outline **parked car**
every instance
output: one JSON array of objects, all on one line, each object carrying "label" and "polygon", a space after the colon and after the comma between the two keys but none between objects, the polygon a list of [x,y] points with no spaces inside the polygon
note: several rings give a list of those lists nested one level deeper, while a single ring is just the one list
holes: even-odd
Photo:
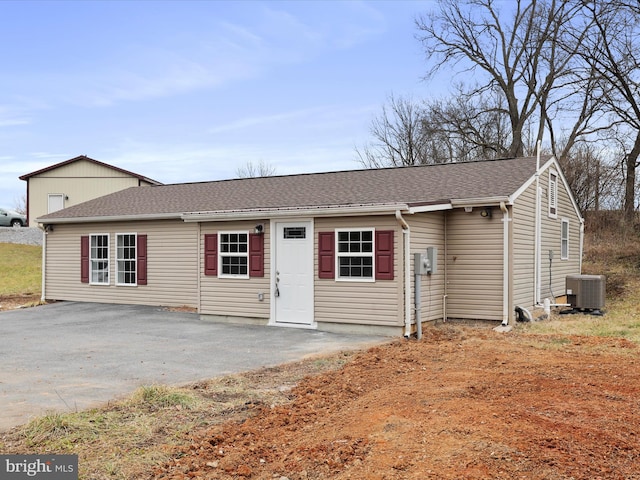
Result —
[{"label": "parked car", "polygon": [[0,227],[5,227],[9,226],[16,227],[21,227],[26,225],[27,221],[26,216],[19,213],[13,210],[8,209],[0,208]]}]

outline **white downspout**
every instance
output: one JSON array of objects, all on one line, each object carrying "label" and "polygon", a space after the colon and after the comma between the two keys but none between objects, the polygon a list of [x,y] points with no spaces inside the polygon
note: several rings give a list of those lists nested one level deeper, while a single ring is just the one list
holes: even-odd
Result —
[{"label": "white downspout", "polygon": [[541,142],[538,140],[537,153],[537,157],[535,178],[536,200],[535,208],[534,243],[534,305],[540,305],[541,280],[541,205],[541,188],[539,184],[540,180],[540,156]]},{"label": "white downspout", "polygon": [[579,255],[580,253],[579,262],[579,272],[582,273],[582,261],[583,257],[584,239],[584,220],[580,220],[580,229],[579,250]]},{"label": "white downspout", "polygon": [[503,289],[503,317],[502,324],[507,326],[509,319],[509,241],[509,223],[510,221],[508,209],[504,202],[500,202],[500,208],[503,213]]},{"label": "white downspout", "polygon": [[46,226],[43,230],[42,258],[42,267],[41,290],[41,301],[44,302],[46,298],[46,284],[45,280],[46,276],[46,256],[47,236],[48,232],[46,232]]},{"label": "white downspout", "polygon": [[396,210],[395,215],[398,222],[402,227],[404,243],[404,292],[405,296],[404,303],[404,337],[409,338],[411,334],[411,288],[410,269],[411,265],[410,260],[410,227],[402,216],[400,210]]}]

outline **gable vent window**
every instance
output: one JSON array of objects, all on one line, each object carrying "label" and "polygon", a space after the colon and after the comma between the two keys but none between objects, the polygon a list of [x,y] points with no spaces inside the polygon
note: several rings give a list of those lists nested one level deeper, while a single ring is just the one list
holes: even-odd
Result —
[{"label": "gable vent window", "polygon": [[549,206],[549,217],[553,218],[557,218],[558,198],[558,177],[557,172],[551,170],[549,174],[548,202]]}]

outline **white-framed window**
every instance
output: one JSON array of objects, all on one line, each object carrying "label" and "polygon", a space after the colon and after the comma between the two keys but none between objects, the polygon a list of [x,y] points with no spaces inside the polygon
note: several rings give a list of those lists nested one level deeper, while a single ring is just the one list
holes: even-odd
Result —
[{"label": "white-framed window", "polygon": [[548,215],[552,218],[557,218],[558,202],[558,173],[554,170],[550,170],[549,175],[548,200],[549,210]]},{"label": "white-framed window", "polygon": [[375,230],[371,229],[336,229],[336,280],[365,281],[374,281],[375,264],[374,247]]},{"label": "white-framed window", "polygon": [[218,236],[219,267],[218,272],[218,277],[249,278],[248,264],[249,260],[249,233],[246,231],[237,231],[235,232],[220,232]]},{"label": "white-framed window", "polygon": [[137,234],[133,233],[118,233],[116,236],[116,285],[136,285],[137,283]]},{"label": "white-framed window", "polygon": [[65,198],[64,194],[48,194],[48,213],[52,213],[64,208],[64,202]]},{"label": "white-framed window", "polygon": [[569,219],[562,219],[561,226],[561,260],[565,260],[569,259]]},{"label": "white-framed window", "polygon": [[109,285],[109,234],[90,234],[90,240],[89,264],[90,272],[90,283],[100,285]]}]

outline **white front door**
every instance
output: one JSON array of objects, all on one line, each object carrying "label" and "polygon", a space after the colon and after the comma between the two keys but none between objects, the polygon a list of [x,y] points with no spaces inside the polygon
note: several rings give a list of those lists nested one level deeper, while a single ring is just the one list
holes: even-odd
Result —
[{"label": "white front door", "polygon": [[274,230],[276,236],[275,241],[275,256],[273,273],[274,315],[275,324],[298,326],[313,326],[314,320],[313,307],[313,221],[300,221],[298,222],[276,222]]}]

